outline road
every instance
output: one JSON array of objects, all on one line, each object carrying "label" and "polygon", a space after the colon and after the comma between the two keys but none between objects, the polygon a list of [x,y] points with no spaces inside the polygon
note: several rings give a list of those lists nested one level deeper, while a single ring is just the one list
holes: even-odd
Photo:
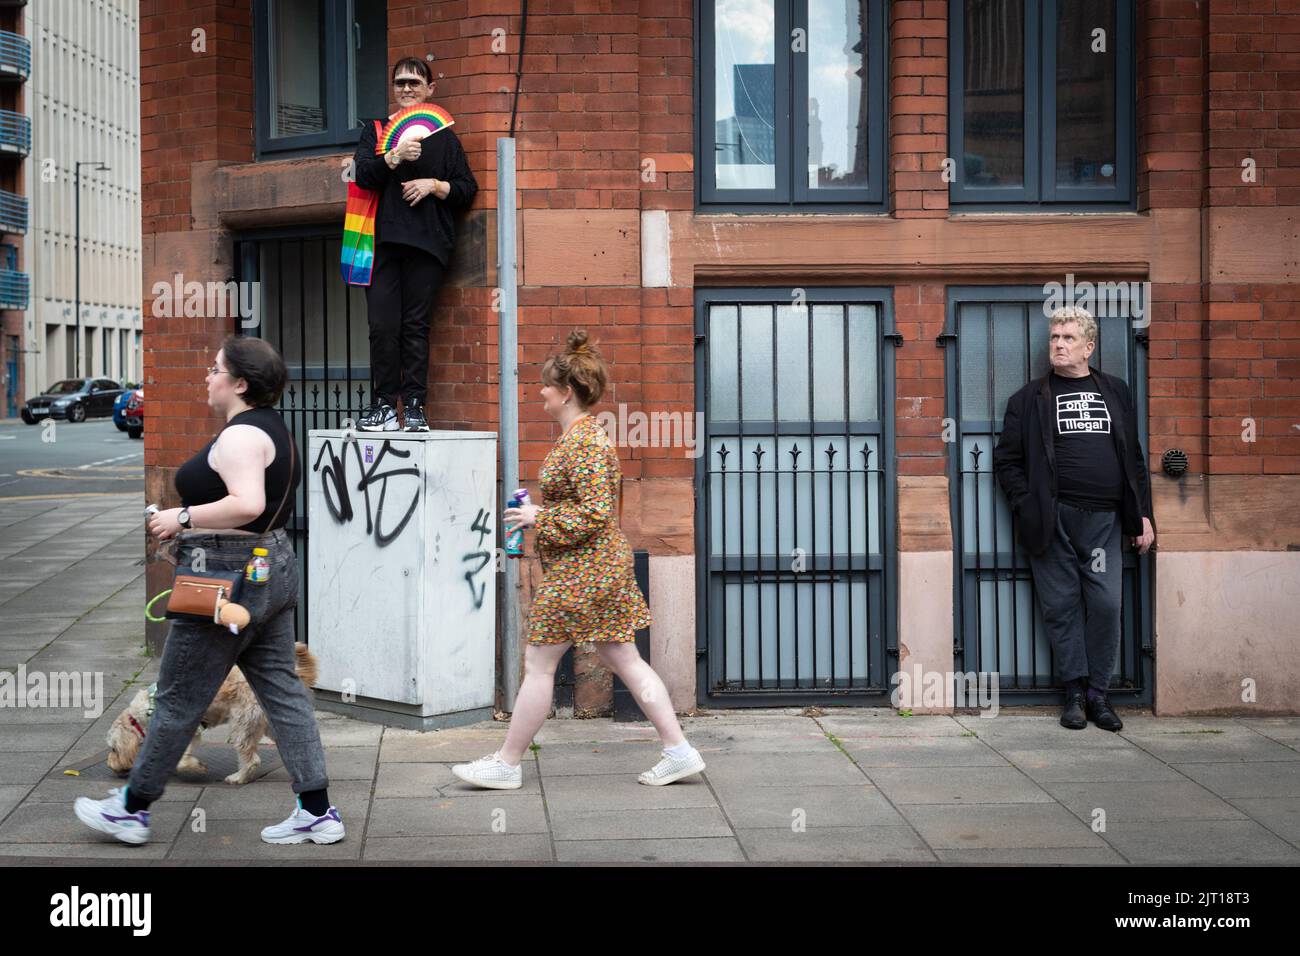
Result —
[{"label": "road", "polygon": [[0,422],[0,499],[72,498],[110,493],[137,492],[143,497],[143,443],[118,430],[109,417],[76,424],[62,421],[34,426],[8,420]]}]

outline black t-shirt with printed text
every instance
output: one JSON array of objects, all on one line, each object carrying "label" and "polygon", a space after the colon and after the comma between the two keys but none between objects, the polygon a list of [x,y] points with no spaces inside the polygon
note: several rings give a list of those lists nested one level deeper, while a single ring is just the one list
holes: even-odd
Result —
[{"label": "black t-shirt with printed text", "polygon": [[1124,478],[1113,435],[1110,411],[1091,374],[1080,378],[1063,377],[1053,372],[1049,377],[1051,397],[1058,500],[1076,507],[1092,510],[1118,510],[1122,502]]}]

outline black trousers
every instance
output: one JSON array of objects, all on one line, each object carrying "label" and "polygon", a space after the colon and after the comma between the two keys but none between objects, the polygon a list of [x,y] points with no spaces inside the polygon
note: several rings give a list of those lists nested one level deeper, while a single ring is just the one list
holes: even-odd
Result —
[{"label": "black trousers", "polygon": [[373,401],[384,399],[395,406],[399,395],[408,406],[413,400],[426,402],[431,313],[436,292],[444,276],[444,267],[433,255],[415,247],[394,243],[379,243],[376,248],[371,280],[367,295]]}]

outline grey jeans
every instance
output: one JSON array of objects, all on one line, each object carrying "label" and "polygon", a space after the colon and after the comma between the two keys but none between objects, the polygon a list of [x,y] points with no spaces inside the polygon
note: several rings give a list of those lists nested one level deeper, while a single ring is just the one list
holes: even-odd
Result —
[{"label": "grey jeans", "polygon": [[237,663],[267,715],[278,752],[291,777],[294,793],[327,788],[325,759],[310,693],[295,671],[294,622],[299,593],[298,575],[293,546],[282,528],[256,542],[252,536],[185,533],[177,549],[178,564],[191,564],[196,548],[202,548],[207,571],[244,569],[254,543],[268,548],[269,580],[261,585],[243,581],[238,602],[249,609],[252,622],[237,636],[217,624],[172,620],[163,653],[154,711],[128,781],[131,795],[153,802],[158,799],[212,700],[233,666]]},{"label": "grey jeans", "polygon": [[1058,501],[1055,537],[1044,554],[1029,558],[1042,617],[1054,651],[1057,674],[1063,682],[1086,677],[1090,686],[1106,693],[1118,654],[1121,630],[1122,588],[1121,522],[1118,513],[1086,511]]}]

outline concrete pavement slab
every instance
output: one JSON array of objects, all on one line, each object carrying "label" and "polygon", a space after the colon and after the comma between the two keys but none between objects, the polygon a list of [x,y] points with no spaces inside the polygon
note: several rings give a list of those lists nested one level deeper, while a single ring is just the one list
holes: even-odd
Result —
[{"label": "concrete pavement slab", "polygon": [[869,778],[895,804],[984,804],[1051,803],[1053,799],[1041,787],[1014,767],[913,767],[904,769],[873,768],[868,774]]},{"label": "concrete pavement slab", "polygon": [[976,737],[931,736],[910,736],[841,740],[844,748],[858,765],[864,768],[960,767],[993,766],[1010,766],[1005,757]]},{"label": "concrete pavement slab", "polygon": [[633,774],[611,779],[605,776],[549,776],[543,769],[543,784],[547,805],[553,820],[558,816],[576,812],[599,811],[626,811],[635,812],[677,808],[715,807],[717,803],[712,792],[699,775],[665,786],[641,785]]},{"label": "concrete pavement slab", "polygon": [[1041,788],[1081,819],[1091,819],[1094,809],[1104,809],[1108,818],[1130,821],[1161,820],[1240,820],[1248,818],[1245,813],[1193,781],[1150,781],[1119,780],[1115,781],[1063,782],[1043,782]]},{"label": "concrete pavement slab", "polygon": [[803,787],[799,786],[725,789],[718,789],[719,801],[732,825],[739,830],[767,828],[788,829],[799,823],[809,829],[873,826],[907,826],[906,820],[877,787],[864,784],[859,786],[835,787]]},{"label": "concrete pavement slab", "polygon": [[695,838],[590,840],[569,840],[556,843],[556,854],[558,862],[598,863],[742,863],[745,857],[738,841],[733,837]]},{"label": "concrete pavement slab", "polygon": [[1161,761],[1130,745],[1123,749],[1055,749],[1009,749],[1001,752],[1011,763],[1037,782],[1087,782],[1124,780],[1177,781],[1182,779],[1179,773]]},{"label": "concrete pavement slab", "polygon": [[1231,803],[1239,810],[1280,838],[1300,848],[1300,797],[1260,797],[1258,798],[1234,798]]},{"label": "concrete pavement slab", "polygon": [[516,796],[496,798],[494,793],[486,799],[424,798],[403,798],[379,797],[373,800],[367,830],[367,837],[470,835],[491,836],[500,833],[546,833],[548,829],[543,802],[539,796]]},{"label": "concrete pavement slab", "polygon": [[976,805],[910,805],[900,807],[901,812],[932,849],[1034,848],[1057,847],[1104,847],[1105,843],[1082,822],[1057,803],[1042,804]]},{"label": "concrete pavement slab", "polygon": [[1300,864],[1300,850],[1280,839],[1253,820],[1230,820],[1114,821],[1108,819],[1104,839],[1133,865],[1233,865]]},{"label": "concrete pavement slab", "polygon": [[936,862],[936,857],[910,826],[866,826],[829,828],[796,832],[785,829],[737,829],[737,838],[751,862],[902,863],[919,863]]},{"label": "concrete pavement slab", "polygon": [[1277,762],[1181,763],[1172,765],[1174,769],[1224,798],[1300,797],[1300,764],[1294,761]]},{"label": "concrete pavement slab", "polygon": [[703,838],[732,836],[732,830],[718,807],[679,807],[675,808],[630,810],[571,810],[551,814],[551,828],[555,841],[572,840]]},{"label": "concrete pavement slab", "polygon": [[489,836],[476,835],[371,837],[365,841],[362,859],[375,862],[419,862],[423,863],[454,862],[476,863],[549,862],[553,860],[550,835],[542,833],[496,833]]}]

